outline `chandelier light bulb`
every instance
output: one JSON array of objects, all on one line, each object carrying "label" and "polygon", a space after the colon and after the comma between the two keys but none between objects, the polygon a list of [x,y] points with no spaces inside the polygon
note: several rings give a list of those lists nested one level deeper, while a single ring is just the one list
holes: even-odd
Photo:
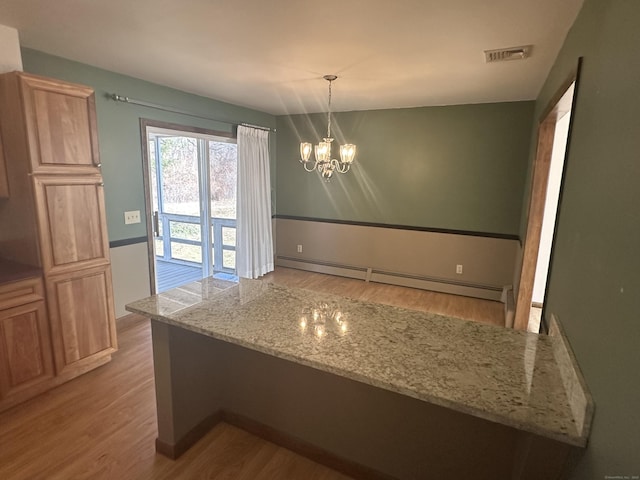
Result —
[{"label": "chandelier light bulb", "polygon": [[300,149],[301,161],[305,162],[309,161],[312,149],[312,144],[307,142],[304,142],[300,144]]},{"label": "chandelier light bulb", "polygon": [[341,161],[346,164],[351,164],[355,158],[356,150],[356,146],[353,144],[345,144],[340,147],[340,153]]}]

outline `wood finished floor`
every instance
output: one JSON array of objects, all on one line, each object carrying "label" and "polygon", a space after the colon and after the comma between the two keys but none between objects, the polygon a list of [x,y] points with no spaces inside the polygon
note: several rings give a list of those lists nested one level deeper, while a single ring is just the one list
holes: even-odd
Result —
[{"label": "wood finished floor", "polygon": [[[227,424],[219,424],[176,462],[155,454],[156,420],[153,372],[149,322],[142,317],[131,315],[119,321],[118,331],[120,348],[110,363],[40,396],[0,414],[0,479],[22,480],[119,479],[245,479],[258,480],[281,479],[340,480],[348,477]],[[268,281],[345,295],[350,297],[501,325],[502,307],[500,303],[372,283],[280,268],[266,277]]]},{"label": "wood finished floor", "polygon": [[143,317],[131,315],[121,321],[118,329],[120,349],[110,363],[40,396],[0,414],[0,480],[59,480],[214,479],[263,480],[288,479],[343,480],[348,477],[227,424],[219,424],[178,460],[173,461],[156,454],[154,444],[157,433],[153,371],[149,321]]},{"label": "wood finished floor", "polygon": [[409,309],[422,311],[495,325],[504,326],[504,315],[503,304],[499,302],[404,287],[371,282],[287,268],[278,267],[275,271],[263,277],[268,281],[279,283],[284,285],[340,295],[360,300],[391,305]]}]

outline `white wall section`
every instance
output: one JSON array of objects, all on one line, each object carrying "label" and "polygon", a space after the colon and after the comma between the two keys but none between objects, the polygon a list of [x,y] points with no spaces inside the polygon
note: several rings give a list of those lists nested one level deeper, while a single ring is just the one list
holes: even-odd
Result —
[{"label": "white wall section", "polygon": [[0,25],[0,73],[3,73],[17,70],[22,72],[23,68],[19,40],[18,31],[15,29],[4,25]]},{"label": "white wall section", "polygon": [[115,311],[116,319],[128,314],[124,307],[128,303],[150,295],[150,284],[147,243],[143,242],[114,248],[110,249],[114,296]]}]

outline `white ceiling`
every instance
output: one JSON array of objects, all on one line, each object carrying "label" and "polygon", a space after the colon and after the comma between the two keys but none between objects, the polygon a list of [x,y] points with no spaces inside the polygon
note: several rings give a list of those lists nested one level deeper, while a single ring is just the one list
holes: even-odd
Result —
[{"label": "white ceiling", "polygon": [[[275,114],[326,111],[327,87],[323,74],[335,74],[340,77],[333,85],[333,111],[340,111],[527,100],[535,98],[584,0],[125,0],[0,0],[0,23],[17,29],[23,46],[200,95]],[[482,50],[534,44],[531,58],[487,65]]]}]

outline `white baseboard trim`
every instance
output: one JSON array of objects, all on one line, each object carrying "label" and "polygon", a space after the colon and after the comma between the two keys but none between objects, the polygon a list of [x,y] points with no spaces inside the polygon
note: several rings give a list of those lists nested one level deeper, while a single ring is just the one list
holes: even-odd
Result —
[{"label": "white baseboard trim", "polygon": [[335,264],[319,261],[281,256],[277,256],[275,264],[279,266],[358,279],[362,280],[446,293],[490,300],[500,301],[502,292],[502,286],[482,285],[469,284],[447,279],[432,278],[425,276],[383,271],[365,267]]}]

